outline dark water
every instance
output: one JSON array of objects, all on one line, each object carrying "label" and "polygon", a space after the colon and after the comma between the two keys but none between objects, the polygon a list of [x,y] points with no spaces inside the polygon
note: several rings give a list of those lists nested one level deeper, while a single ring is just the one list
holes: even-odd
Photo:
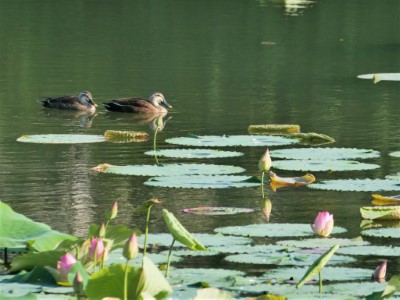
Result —
[{"label": "dark water", "polygon": [[[15,139],[23,134],[71,133],[103,134],[106,129],[151,131],[147,124],[139,122],[130,115],[108,113],[101,107],[89,124],[78,117],[54,111],[44,111],[36,101],[40,97],[80,93],[83,89],[91,91],[99,104],[112,97],[147,96],[155,90],[163,92],[174,108],[169,114],[172,118],[158,138],[159,149],[174,147],[163,142],[166,138],[196,134],[200,135],[247,134],[248,125],[275,123],[299,124],[303,132],[318,132],[334,137],[337,142],[332,147],[372,148],[381,152],[381,158],[370,161],[381,165],[380,169],[359,172],[315,173],[317,180],[343,178],[380,178],[400,171],[400,160],[387,156],[390,152],[400,150],[400,85],[396,82],[381,82],[375,86],[371,81],[356,79],[357,74],[400,71],[400,2],[391,0],[335,1],[183,1],[144,1],[10,1],[0,0],[0,199],[34,220],[47,223],[56,229],[78,235],[85,235],[88,224],[102,221],[104,210],[109,208],[116,198],[120,201],[119,223],[143,228],[145,215],[133,211],[143,202],[153,197],[163,198],[166,208],[175,213],[184,225],[193,232],[211,232],[217,226],[266,222],[261,211],[233,217],[196,217],[180,213],[181,208],[205,205],[259,208],[262,192],[258,189],[203,190],[155,188],[142,185],[147,178],[90,173],[90,168],[104,162],[117,165],[132,164],[154,164],[154,158],[143,154],[152,148],[152,142],[128,144],[43,145],[19,143]],[[327,210],[335,215],[335,224],[349,229],[345,237],[359,236],[360,206],[370,205],[371,193],[337,192],[321,191],[298,188],[267,192],[273,206],[270,222],[311,223],[318,211]],[[265,148],[239,148],[233,150],[244,152],[244,157],[198,161],[210,163],[231,164],[244,167],[247,175],[258,175],[257,163]],[[166,232],[159,209],[153,209],[151,232]],[[298,172],[279,171],[280,176],[299,176]],[[172,162],[181,160],[161,158],[161,162]]]}]

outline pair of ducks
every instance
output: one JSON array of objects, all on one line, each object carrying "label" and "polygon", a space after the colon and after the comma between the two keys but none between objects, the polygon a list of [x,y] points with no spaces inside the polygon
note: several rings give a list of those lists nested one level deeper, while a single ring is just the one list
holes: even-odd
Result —
[{"label": "pair of ducks", "polygon": [[[161,93],[157,92],[150,95],[149,99],[137,98],[126,98],[111,100],[111,102],[103,103],[103,105],[107,110],[117,112],[142,113],[152,114],[159,113],[163,113],[167,112],[167,108],[172,108]],[[77,96],[64,96],[56,98],[48,98],[40,101],[44,107],[66,110],[83,111],[94,113],[97,106],[93,100],[92,94],[87,91],[83,91]]]}]

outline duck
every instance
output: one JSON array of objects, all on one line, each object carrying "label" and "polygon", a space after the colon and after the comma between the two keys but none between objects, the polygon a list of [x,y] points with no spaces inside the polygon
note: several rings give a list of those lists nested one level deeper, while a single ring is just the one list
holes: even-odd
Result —
[{"label": "duck", "polygon": [[167,108],[171,109],[172,107],[166,100],[162,93],[158,92],[154,92],[148,99],[138,98],[124,98],[111,100],[107,103],[103,103],[103,105],[107,110],[115,112],[141,113],[150,114],[155,114],[164,113],[168,112]]},{"label": "duck", "polygon": [[40,101],[43,106],[47,108],[51,108],[64,110],[83,111],[94,113],[96,110],[97,104],[93,100],[92,94],[88,91],[83,91],[77,96],[72,96],[50,97]]}]

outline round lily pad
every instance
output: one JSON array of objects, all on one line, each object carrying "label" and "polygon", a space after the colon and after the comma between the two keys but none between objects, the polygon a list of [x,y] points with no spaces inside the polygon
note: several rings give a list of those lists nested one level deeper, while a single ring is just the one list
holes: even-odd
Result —
[{"label": "round lily pad", "polygon": [[[283,224],[281,223],[277,224],[273,224],[254,224],[242,226],[236,226],[220,227],[213,230],[218,233],[227,234],[240,236],[261,237],[274,237],[297,236],[309,236],[314,234],[311,228],[310,224]],[[347,230],[341,227],[335,226],[333,230],[333,234],[342,233]]]},{"label": "round lily pad", "polygon": [[269,245],[255,245],[245,244],[243,245],[232,245],[228,247],[224,246],[218,246],[210,247],[207,249],[211,252],[224,253],[234,253],[236,254],[245,253],[249,254],[254,253],[271,253],[286,252],[298,250],[297,248],[289,248],[285,246],[268,244]]},{"label": "round lily pad", "polygon": [[376,164],[362,163],[357,161],[347,160],[280,160],[276,161],[273,161],[273,168],[284,170],[305,171],[342,171],[365,170],[369,170],[379,168],[380,166]]},{"label": "round lily pad", "polygon": [[106,138],[101,135],[95,135],[73,134],[42,134],[38,135],[23,135],[16,140],[19,142],[33,143],[48,144],[69,144],[88,143],[92,143],[105,142]]},{"label": "round lily pad", "polygon": [[386,179],[339,179],[337,180],[326,180],[306,186],[312,189],[328,190],[347,191],[369,191],[373,192],[380,191],[400,191],[400,182],[398,181]]},{"label": "round lily pad", "polygon": [[369,245],[370,243],[361,239],[351,239],[329,238],[312,238],[314,239],[294,240],[285,240],[275,242],[279,245],[284,246],[288,246],[302,248],[329,248],[335,245],[340,245],[340,247],[356,246],[360,246]]},{"label": "round lily pad", "polygon": [[349,255],[376,256],[391,256],[400,257],[400,247],[380,246],[361,246],[363,247],[355,246],[349,246],[351,247],[338,248],[337,253]]},{"label": "round lily pad", "polygon": [[298,140],[284,137],[280,136],[264,136],[242,135],[233,135],[231,136],[226,135],[222,136],[194,136],[186,137],[170,138],[165,141],[172,144],[200,147],[218,147],[241,146],[279,146],[293,144],[300,142]]},{"label": "round lily pad", "polygon": [[177,188],[194,188],[198,189],[217,188],[234,188],[253,187],[260,186],[260,182],[259,182],[248,176],[224,175],[192,175],[188,176],[173,176],[157,177],[149,178],[144,184],[152,186],[164,187]]},{"label": "round lily pad", "polygon": [[[298,253],[294,253],[277,253],[273,254],[269,253],[260,253],[242,254],[230,255],[224,258],[230,262],[240,263],[255,264],[264,264],[285,265],[304,266],[308,266],[312,264],[320,255],[312,254]],[[357,260],[349,256],[337,255],[333,255],[333,257],[329,260],[328,264],[338,264],[355,262]]]},{"label": "round lily pad", "polygon": [[362,235],[367,236],[375,237],[390,238],[400,238],[400,232],[399,228],[377,228],[375,229],[370,229],[362,231],[361,232]]},{"label": "round lily pad", "polygon": [[383,80],[386,81],[400,81],[400,73],[376,73],[372,74],[366,74],[358,75],[357,78],[362,79],[367,79],[374,80],[375,83]]},{"label": "round lily pad", "polygon": [[206,164],[188,164],[180,163],[176,164],[148,165],[137,165],[115,166],[103,164],[91,169],[102,172],[124,175],[149,176],[173,176],[193,174],[201,174],[205,175],[214,174],[224,174],[239,173],[245,171],[243,168],[235,166],[224,165]]},{"label": "round lily pad", "polygon": [[393,157],[397,157],[400,158],[400,151],[395,151],[388,154]]},{"label": "round lily pad", "polygon": [[182,209],[182,212],[199,215],[230,215],[242,213],[249,213],[254,212],[254,209],[247,208],[227,207],[220,207],[202,206],[198,206],[200,207],[188,208]]},{"label": "round lily pad", "polygon": [[380,156],[380,152],[375,150],[367,149],[345,148],[303,148],[283,149],[271,150],[270,153],[271,157],[276,158],[288,159],[303,160],[349,160],[361,158],[362,159],[372,158],[376,158]]},{"label": "round lily pad", "polygon": [[146,155],[154,156],[156,152],[157,156],[160,156],[174,158],[192,158],[196,159],[213,158],[237,157],[243,155],[243,153],[234,151],[227,151],[208,149],[164,149],[166,150],[149,151],[145,152]]}]

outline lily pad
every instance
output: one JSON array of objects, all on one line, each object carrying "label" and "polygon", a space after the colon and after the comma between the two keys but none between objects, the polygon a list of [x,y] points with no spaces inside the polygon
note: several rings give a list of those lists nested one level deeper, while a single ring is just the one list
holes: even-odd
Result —
[{"label": "lily pad", "polygon": [[182,209],[181,211],[186,213],[200,215],[208,215],[212,216],[217,215],[232,215],[242,213],[249,213],[254,212],[254,209],[247,208],[229,207],[220,207],[202,206],[198,206],[200,207],[188,208]]},{"label": "lily pad", "polygon": [[252,177],[246,176],[224,175],[192,175],[188,176],[172,176],[156,177],[150,178],[144,183],[145,185],[154,186],[176,188],[194,188],[198,189],[217,188],[236,188],[253,187],[260,186],[260,182]]},{"label": "lily pad", "polygon": [[399,182],[400,184],[400,172],[397,172],[399,173],[393,175],[389,175],[385,176],[386,179],[395,180]]},{"label": "lily pad", "polygon": [[279,146],[293,144],[300,142],[298,140],[279,136],[264,136],[242,135],[233,135],[231,136],[225,135],[223,136],[195,136],[185,137],[171,138],[166,140],[166,142],[171,144],[191,146],[200,147],[218,147],[241,146],[270,146]]},{"label": "lily pad", "polygon": [[[224,258],[230,262],[240,263],[255,264],[272,264],[277,265],[308,266],[314,262],[319,256],[314,254],[296,253],[275,253],[275,255],[270,253],[258,253],[244,254],[230,255]],[[357,260],[348,256],[338,255],[334,255],[329,262],[329,264],[339,264],[355,262]]]},{"label": "lily pad", "polygon": [[295,138],[300,140],[302,144],[308,144],[319,145],[331,143],[335,142],[335,139],[327,135],[313,132],[308,132],[310,133],[292,133],[288,135],[288,137]]},{"label": "lily pad", "polygon": [[202,159],[209,158],[216,158],[235,157],[242,156],[244,153],[233,151],[227,151],[208,149],[163,149],[165,150],[149,151],[145,152],[146,155],[154,156],[155,152],[159,156],[163,157],[178,158]]},{"label": "lily pad", "polygon": [[357,161],[349,160],[277,160],[273,162],[273,167],[277,169],[285,170],[304,171],[342,171],[365,170],[369,170],[379,168],[380,166],[376,164],[362,163]]},{"label": "lily pad", "polygon": [[239,254],[244,253],[250,254],[255,253],[267,253],[276,254],[282,252],[292,252],[298,249],[296,248],[289,248],[284,246],[268,244],[269,245],[255,245],[245,244],[243,245],[229,245],[229,247],[223,246],[219,246],[209,247],[208,249],[210,252],[223,253]]},{"label": "lily pad", "polygon": [[400,218],[400,206],[377,206],[373,207],[364,207],[360,208],[360,211],[362,218],[366,219],[375,220],[373,219],[380,220],[399,220]]},{"label": "lily pad", "polygon": [[338,253],[348,255],[372,256],[382,256],[384,257],[389,256],[400,257],[400,247],[380,246],[361,246],[363,247],[355,246],[352,246],[348,247],[341,248],[336,252]]},{"label": "lily pad", "polygon": [[251,134],[285,134],[296,133],[300,132],[300,125],[288,124],[265,124],[261,125],[250,125],[248,128],[248,132]]},{"label": "lily pad", "polygon": [[400,232],[399,228],[378,228],[376,229],[370,229],[362,231],[361,232],[362,235],[367,236],[373,237],[390,238],[400,238]]},{"label": "lily pad", "polygon": [[375,192],[380,191],[400,191],[400,182],[394,180],[384,179],[339,179],[337,180],[327,180],[318,182],[308,186],[309,188],[314,189],[326,190],[349,191],[371,191]]},{"label": "lily pad", "polygon": [[366,79],[373,80],[374,83],[376,83],[380,81],[400,81],[400,73],[376,73],[372,74],[366,74],[358,75],[357,78],[362,79]]},{"label": "lily pad", "polygon": [[372,202],[373,204],[378,205],[385,205],[396,204],[400,204],[400,195],[392,196],[385,196],[377,194],[372,194],[373,199]]},{"label": "lily pad", "polygon": [[246,170],[240,167],[224,165],[204,164],[186,164],[180,163],[178,164],[148,165],[136,165],[116,166],[105,164],[101,164],[91,169],[94,171],[123,175],[150,176],[172,176],[198,174],[206,175],[215,174],[228,174],[244,172]]},{"label": "lily pad", "polygon": [[344,160],[363,159],[376,158],[380,156],[380,152],[375,150],[369,149],[345,148],[310,148],[301,148],[283,149],[271,150],[270,153],[271,157],[276,158],[286,159],[305,160]]},{"label": "lily pad", "polygon": [[400,158],[400,151],[395,151],[388,154],[391,155],[389,156]]},{"label": "lily pad", "polygon": [[137,142],[143,142],[148,140],[148,133],[144,132],[136,131],[124,131],[109,130],[105,131],[104,136],[106,140],[114,143],[118,143]]},{"label": "lily pad", "polygon": [[[219,233],[225,234],[229,234],[239,236],[262,237],[274,237],[297,236],[309,236],[314,234],[311,229],[310,224],[286,224],[281,223],[277,224],[254,224],[242,226],[236,226],[220,227],[213,230]],[[333,234],[344,233],[347,230],[341,227],[335,226],[333,230]]]},{"label": "lily pad", "polygon": [[315,239],[293,240],[285,240],[276,242],[278,245],[302,248],[327,248],[331,247],[335,245],[340,245],[340,247],[357,246],[362,246],[369,245],[370,243],[361,239],[350,239],[330,238],[313,238]]},{"label": "lily pad", "polygon": [[93,143],[104,142],[108,139],[101,135],[96,135],[74,134],[39,134],[37,135],[23,135],[16,140],[19,142],[31,143],[50,144],[68,144],[89,143]]}]

